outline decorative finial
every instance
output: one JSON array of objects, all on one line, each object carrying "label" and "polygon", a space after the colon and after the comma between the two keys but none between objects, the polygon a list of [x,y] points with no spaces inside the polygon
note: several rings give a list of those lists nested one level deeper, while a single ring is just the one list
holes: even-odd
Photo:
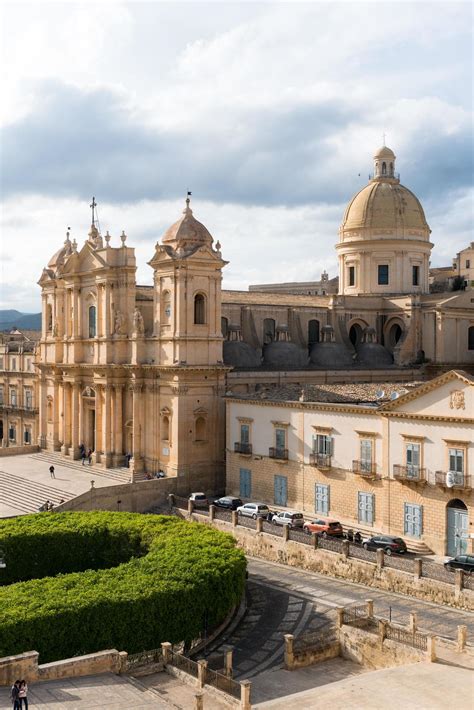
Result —
[{"label": "decorative finial", "polygon": [[123,230],[121,235],[120,238],[122,242],[122,246],[125,247],[125,243],[127,238],[127,236]]},{"label": "decorative finial", "polygon": [[192,211],[189,205],[190,205],[190,196],[192,195],[191,191],[188,191],[187,194],[186,203],[186,207],[184,211],[184,214],[192,214]]},{"label": "decorative finial", "polygon": [[111,237],[108,230],[107,231],[105,237],[105,239],[107,247],[111,246],[109,244]]},{"label": "decorative finial", "polygon": [[69,243],[70,241],[70,227],[67,227],[66,238],[65,243]]},{"label": "decorative finial", "polygon": [[215,247],[217,252],[220,252],[221,249],[221,245],[219,239],[216,243]]},{"label": "decorative finial", "polygon": [[92,211],[92,216],[91,225],[94,226],[95,226],[95,209],[97,206],[97,204],[95,200],[95,198],[93,195],[92,202],[90,205],[90,207]]},{"label": "decorative finial", "polygon": [[74,239],[72,243],[72,248],[73,252],[77,252],[77,241]]}]

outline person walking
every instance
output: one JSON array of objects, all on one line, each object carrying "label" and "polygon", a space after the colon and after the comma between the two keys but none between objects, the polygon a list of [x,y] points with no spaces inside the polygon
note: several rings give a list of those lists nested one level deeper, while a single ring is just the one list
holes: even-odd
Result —
[{"label": "person walking", "polygon": [[91,465],[92,463],[92,449],[89,449],[87,455],[88,460],[88,464]]},{"label": "person walking", "polygon": [[10,697],[12,702],[13,708],[13,710],[20,710],[19,692],[20,686],[20,680],[16,680],[12,686],[11,688]]},{"label": "person walking", "polygon": [[51,478],[55,478],[55,469],[53,465],[52,464],[49,468],[49,470]]},{"label": "person walking", "polygon": [[19,706],[20,710],[24,707],[27,710],[28,710],[28,697],[27,699],[28,687],[25,679],[20,681],[19,690]]},{"label": "person walking", "polygon": [[84,446],[82,446],[81,451],[81,455],[82,463],[83,467],[85,465],[86,455],[86,451]]}]

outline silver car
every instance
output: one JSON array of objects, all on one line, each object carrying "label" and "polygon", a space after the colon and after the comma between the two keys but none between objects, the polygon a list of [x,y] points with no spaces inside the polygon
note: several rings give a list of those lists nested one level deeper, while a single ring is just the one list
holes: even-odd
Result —
[{"label": "silver car", "polygon": [[267,505],[262,503],[247,503],[240,506],[237,509],[238,514],[246,517],[250,517],[254,519],[261,517],[266,519],[270,511]]},{"label": "silver car", "polygon": [[304,522],[304,517],[302,513],[293,511],[283,511],[273,515],[272,519],[272,523],[276,525],[287,525],[291,528],[303,528]]}]

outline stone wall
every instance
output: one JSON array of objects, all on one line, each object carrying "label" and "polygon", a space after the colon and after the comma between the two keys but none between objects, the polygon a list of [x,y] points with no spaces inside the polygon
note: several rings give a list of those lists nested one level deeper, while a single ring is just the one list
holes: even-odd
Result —
[{"label": "stone wall", "polygon": [[92,488],[84,493],[54,508],[55,512],[62,511],[106,510],[113,511],[144,512],[155,506],[168,502],[168,494],[177,492],[179,487],[178,478],[174,477],[157,479],[97,488]]},{"label": "stone wall", "polygon": [[425,652],[385,638],[382,643],[378,634],[370,633],[360,628],[344,625],[339,630],[341,655],[345,658],[356,662],[371,669],[379,669],[420,662],[428,660]]},{"label": "stone wall", "polygon": [[[397,569],[384,567],[355,558],[347,558],[340,554],[298,543],[265,533],[257,533],[253,530],[238,525],[234,527],[229,523],[215,519],[212,524],[223,531],[232,533],[246,554],[273,562],[280,563],[362,584],[371,587],[415,597],[440,604],[444,604],[463,609],[474,610],[474,593],[469,590],[455,590],[455,585],[449,585],[430,578],[417,578],[411,574]],[[193,513],[192,518],[204,522],[209,520],[202,515]]]},{"label": "stone wall", "polygon": [[11,685],[17,678],[26,678],[29,683],[42,680],[50,680],[62,678],[92,675],[108,672],[119,673],[126,669],[127,652],[118,652],[115,648],[91,654],[53,662],[42,665],[38,665],[39,652],[33,651],[9,657],[0,658],[0,686]]},{"label": "stone wall", "polygon": [[301,667],[305,667],[311,665],[337,657],[341,655],[340,641],[330,642],[326,647],[318,649],[308,649],[296,652],[293,653],[293,660],[291,670]]}]

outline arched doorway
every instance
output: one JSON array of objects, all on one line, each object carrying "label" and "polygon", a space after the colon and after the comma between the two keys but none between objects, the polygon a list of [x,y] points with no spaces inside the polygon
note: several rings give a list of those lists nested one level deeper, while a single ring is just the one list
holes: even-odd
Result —
[{"label": "arched doorway", "polygon": [[349,337],[351,342],[354,347],[357,347],[361,343],[363,331],[361,326],[357,323],[354,323],[351,327],[349,331]]},{"label": "arched doorway", "polygon": [[314,319],[308,322],[308,349],[310,353],[312,347],[315,343],[319,342],[319,337],[320,325],[318,320]]},{"label": "arched doorway", "polygon": [[392,353],[400,340],[403,334],[403,328],[400,322],[389,322],[384,330],[384,344],[387,349]]},{"label": "arched doorway", "polygon": [[452,499],[447,505],[447,519],[446,523],[447,537],[447,555],[454,556],[461,554],[465,554],[467,550],[468,528],[468,516],[467,507],[463,501],[459,499]]}]

